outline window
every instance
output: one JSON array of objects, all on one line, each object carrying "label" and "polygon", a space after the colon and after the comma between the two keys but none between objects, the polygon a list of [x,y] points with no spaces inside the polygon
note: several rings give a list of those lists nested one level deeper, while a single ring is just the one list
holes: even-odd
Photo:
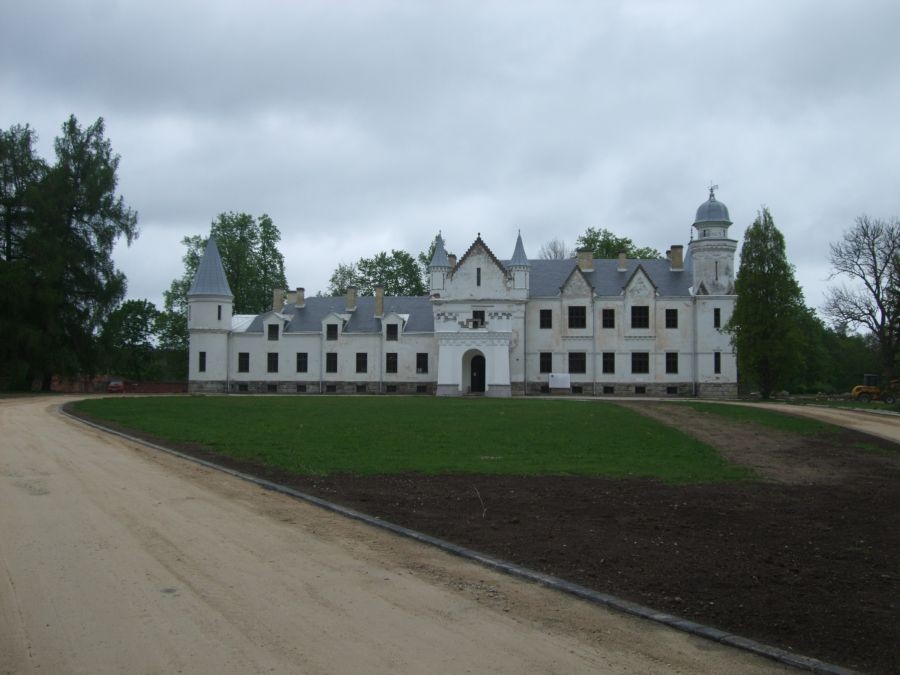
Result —
[{"label": "window", "polygon": [[398,324],[387,324],[386,341],[398,341]]},{"label": "window", "polygon": [[603,394],[610,394],[610,395],[615,393],[615,387],[613,386],[605,385],[607,386],[603,386]]},{"label": "window", "polygon": [[386,353],[386,358],[385,371],[388,373],[398,373],[398,353]]},{"label": "window", "polygon": [[267,326],[268,336],[268,341],[277,341],[279,338],[279,332],[277,324],[271,324]]},{"label": "window", "polygon": [[338,353],[326,353],[326,372],[331,373],[336,373],[338,369]]},{"label": "window", "polygon": [[239,384],[238,387],[238,391],[241,392],[248,392],[248,385],[246,384]]},{"label": "window", "polygon": [[714,308],[713,323],[715,328],[721,328],[721,312],[720,308]]},{"label": "window", "polygon": [[249,352],[240,352],[238,355],[238,372],[244,373],[249,372]]},{"label": "window", "polygon": [[217,307],[217,319],[221,321],[222,317],[222,307],[223,306],[219,305]]},{"label": "window", "polygon": [[326,385],[326,393],[336,393],[337,391],[337,386],[333,384],[328,384],[330,385]]},{"label": "window", "polygon": [[615,373],[615,352],[603,352],[602,357],[602,372],[605,374],[610,374]]},{"label": "window", "polygon": [[363,384],[360,384],[356,385],[356,393],[367,393],[367,385]]},{"label": "window", "polygon": [[552,372],[552,352],[540,352],[539,356],[540,360],[540,366],[539,373],[548,373]]},{"label": "window", "polygon": [[419,374],[423,374],[428,373],[428,353],[417,353],[416,358],[416,372]]},{"label": "window", "polygon": [[267,387],[267,392],[270,393],[277,393],[277,385],[275,384],[268,384]]},{"label": "window", "polygon": [[666,389],[666,394],[669,395],[677,395],[678,393],[678,387],[676,386],[667,386]]},{"label": "window", "polygon": [[632,306],[631,311],[631,328],[649,328],[649,306]]},{"label": "window", "polygon": [[646,386],[642,385],[636,385],[635,388],[635,394],[646,394]]},{"label": "window", "polygon": [[540,309],[540,320],[539,327],[542,329],[552,329],[552,310],[548,309]]},{"label": "window", "polygon": [[611,329],[615,328],[615,310],[611,308],[602,310],[602,327],[606,329]]},{"label": "window", "polygon": [[367,373],[367,353],[363,352],[357,352],[356,355],[356,373]]},{"label": "window", "polygon": [[427,385],[417,385],[416,388],[416,393],[419,394],[424,394],[428,393],[428,389]]},{"label": "window", "polygon": [[473,327],[477,328],[485,326],[485,314],[484,310],[473,310],[472,323]]},{"label": "window", "polygon": [[304,373],[308,372],[308,354],[304,352],[302,353],[296,353],[296,371],[299,373]]},{"label": "window", "polygon": [[296,388],[297,393],[306,393],[307,389],[307,385],[305,384],[298,384],[297,383]]},{"label": "window", "polygon": [[570,352],[568,355],[568,373],[586,373],[586,352]]},{"label": "window", "polygon": [[397,386],[395,385],[387,385],[386,388],[386,392],[389,393],[396,393],[397,391]]},{"label": "window", "polygon": [[476,286],[481,286],[481,268],[476,268]]},{"label": "window", "polygon": [[278,372],[278,356],[279,356],[277,352],[269,352],[267,355],[267,372],[272,373]]},{"label": "window", "polygon": [[666,329],[678,329],[678,309],[666,309],[665,312]]},{"label": "window", "polygon": [[717,351],[713,353],[714,359],[714,374],[721,374],[721,352]]},{"label": "window", "polygon": [[206,351],[200,351],[198,357],[199,355],[199,362],[198,366],[199,372],[206,372]]},{"label": "window", "polygon": [[634,352],[631,354],[632,362],[632,373],[639,374],[645,374],[649,373],[649,352]]},{"label": "window", "polygon": [[671,374],[678,374],[678,352],[666,352],[665,359],[666,357],[666,373]]},{"label": "window", "polygon": [[568,309],[568,327],[571,329],[586,328],[586,306],[570,306]]},{"label": "window", "polygon": [[326,339],[330,341],[334,341],[338,339],[338,324],[326,324]]}]

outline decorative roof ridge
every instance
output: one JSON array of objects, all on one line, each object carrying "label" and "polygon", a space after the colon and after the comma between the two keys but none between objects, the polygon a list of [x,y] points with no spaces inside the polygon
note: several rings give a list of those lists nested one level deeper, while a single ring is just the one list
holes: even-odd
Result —
[{"label": "decorative roof ridge", "polygon": [[507,273],[507,269],[481,238],[480,233],[478,233],[476,239],[462,257],[458,261],[454,268],[450,272],[451,275],[460,268],[463,263],[473,252],[478,245],[487,253],[489,257],[505,275]]}]

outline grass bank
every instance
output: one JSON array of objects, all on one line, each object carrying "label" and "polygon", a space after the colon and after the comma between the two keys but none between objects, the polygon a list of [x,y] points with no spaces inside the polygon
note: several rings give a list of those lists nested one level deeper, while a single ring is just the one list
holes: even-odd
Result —
[{"label": "grass bank", "polygon": [[415,472],[426,474],[463,473],[522,475],[586,475],[654,477],[667,482],[702,482],[751,479],[751,471],[728,463],[712,448],[679,431],[611,403],[540,400],[446,399],[407,397],[208,397],[138,397],[93,399],[75,403],[75,410],[177,443],[201,444],[212,450],[241,459],[251,459],[304,475],[347,473],[363,475]]}]

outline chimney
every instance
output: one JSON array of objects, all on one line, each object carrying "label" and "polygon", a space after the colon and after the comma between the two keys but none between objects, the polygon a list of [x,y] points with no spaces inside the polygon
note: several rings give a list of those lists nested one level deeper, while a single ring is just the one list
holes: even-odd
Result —
[{"label": "chimney", "polygon": [[671,255],[670,259],[672,271],[681,271],[684,269],[683,260],[683,245],[673,245],[671,248]]},{"label": "chimney", "polygon": [[383,286],[375,286],[375,295],[374,312],[374,316],[379,318],[384,316],[384,290]]},{"label": "chimney", "polygon": [[626,271],[626,253],[623,251],[618,253],[618,266],[617,271],[623,272]]},{"label": "chimney", "polygon": [[346,294],[347,304],[346,311],[355,311],[357,304],[357,290],[358,290],[356,286],[348,286]]},{"label": "chimney", "polygon": [[286,304],[291,305],[296,305],[296,291],[288,290],[286,292]]},{"label": "chimney", "polygon": [[273,311],[278,312],[282,312],[284,305],[284,289],[273,289]]},{"label": "chimney", "polygon": [[301,287],[297,287],[296,292],[296,299],[295,303],[296,307],[300,308],[305,307],[305,288]]},{"label": "chimney", "polygon": [[450,254],[448,255],[449,265],[451,269],[455,267],[457,263],[457,256],[454,254]]},{"label": "chimney", "polygon": [[589,249],[579,249],[577,252],[577,266],[584,272],[588,272],[593,270],[593,252]]}]

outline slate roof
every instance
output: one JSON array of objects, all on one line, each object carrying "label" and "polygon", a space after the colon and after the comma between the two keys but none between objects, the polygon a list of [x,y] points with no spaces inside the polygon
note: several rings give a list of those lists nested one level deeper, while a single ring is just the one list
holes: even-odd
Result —
[{"label": "slate roof", "polygon": [[188,292],[188,297],[198,295],[233,296],[227,281],[219,252],[214,237],[210,236],[191,286]]},{"label": "slate roof", "polygon": [[[350,319],[341,331],[348,333],[379,333],[382,329],[382,319],[374,316],[374,297],[368,296],[358,297],[356,311],[346,312],[346,296],[337,297],[310,297],[305,299],[305,306],[299,309],[293,305],[286,305],[280,314],[290,317],[284,332],[321,332],[323,320],[331,314],[350,314]],[[429,296],[385,296],[384,301],[385,316],[391,313],[410,315],[402,331],[406,333],[434,332],[433,313]],[[272,312],[256,316],[246,329],[247,333],[262,333],[265,320]]]},{"label": "slate roof", "polygon": [[[689,296],[692,282],[692,275],[687,267],[682,271],[672,272],[668,259],[640,260],[625,260],[625,272],[618,271],[618,259],[594,259],[592,271],[583,274],[599,296],[618,296],[639,266],[643,268],[662,296]],[[573,258],[562,260],[531,260],[529,297],[534,298],[556,297],[575,267],[577,261]]]}]

